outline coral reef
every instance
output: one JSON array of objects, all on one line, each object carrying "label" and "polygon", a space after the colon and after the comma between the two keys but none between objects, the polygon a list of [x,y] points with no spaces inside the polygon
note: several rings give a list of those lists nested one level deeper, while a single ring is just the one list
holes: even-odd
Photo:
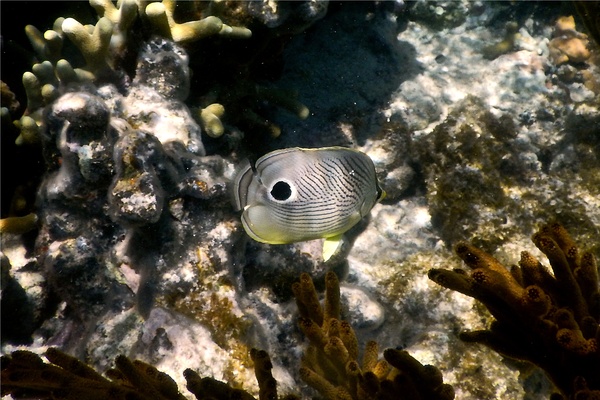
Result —
[{"label": "coral reef", "polygon": [[[2,396],[10,395],[15,399],[42,397],[69,399],[131,399],[183,400],[187,398],[180,393],[176,383],[169,375],[140,360],[132,360],[122,354],[115,359],[115,367],[107,370],[104,377],[88,365],[56,348],[51,347],[44,353],[47,363],[37,354],[23,350],[15,351],[1,359]],[[236,389],[224,383],[208,377],[203,378],[191,369],[186,369],[184,373],[188,389],[198,400],[204,398],[254,400],[253,396],[241,389]],[[271,373],[272,366],[269,355],[263,350],[251,349],[250,356],[254,364],[255,375],[260,388],[258,400],[296,400],[300,398],[293,395],[277,396],[277,383]]]},{"label": "coral reef", "polygon": [[[37,3],[33,14],[28,2],[2,2],[2,17],[48,29],[3,29],[2,80],[11,88],[2,87],[2,251],[10,262],[2,261],[2,354],[25,348],[39,354],[53,345],[104,372],[119,354],[141,360],[170,375],[186,397],[183,369],[193,369],[204,382],[256,397],[275,395],[253,379],[251,347],[268,349],[278,395],[323,396],[301,380],[297,367],[305,347],[319,348],[298,329],[292,287],[300,272],[309,272],[320,295],[329,267],[340,277],[340,318],[350,324],[358,345],[357,364],[366,377],[365,348],[402,348],[423,364],[437,365],[460,399],[548,398],[553,386],[542,371],[525,362],[507,360],[489,348],[460,341],[458,331],[479,329],[492,316],[475,300],[428,280],[427,269],[460,267],[447,248],[458,240],[468,240],[510,266],[540,222],[554,216],[598,257],[597,227],[600,220],[600,161],[598,147],[600,77],[592,24],[581,25],[595,16],[591,2],[577,16],[573,2],[485,2],[420,0],[415,2],[239,1],[94,1]],[[287,246],[267,246],[248,241],[229,202],[227,184],[240,160],[283,147],[347,145],[369,154],[388,197],[374,207],[371,217],[351,230],[338,260],[327,265],[319,261],[320,243],[310,242]],[[548,46],[558,17],[574,15],[578,30],[590,36],[588,60],[553,64]],[[398,351],[377,351],[377,361],[404,372],[428,370]],[[598,390],[580,379],[576,387]],[[498,43],[485,58],[481,51]]]},{"label": "coral reef", "polygon": [[[23,83],[27,92],[28,106],[23,117],[32,116],[38,126],[42,124],[39,108],[50,103],[71,83],[116,81],[127,86],[127,74],[131,74],[127,62],[140,40],[146,41],[154,34],[198,52],[199,47],[191,47],[194,43],[204,38],[216,35],[222,38],[249,39],[252,35],[251,30],[243,26],[231,26],[223,22],[219,16],[250,25],[255,29],[265,29],[260,24],[265,14],[259,5],[214,5],[208,7],[194,3],[186,4],[168,0],[160,2],[140,3],[130,0],[121,0],[115,5],[108,1],[97,0],[90,2],[100,17],[95,25],[84,25],[73,18],[60,18],[56,20],[52,29],[42,33],[32,25],[28,25],[26,32],[38,59],[31,72],[23,74]],[[200,117],[210,136],[221,136],[223,110],[216,110],[220,103],[235,108],[227,113],[236,116],[235,109],[244,109],[248,106],[237,103],[254,96],[254,104],[266,101],[290,110],[303,118],[307,117],[308,109],[287,94],[272,88],[258,88],[252,77],[248,76],[248,80],[238,82],[239,87],[230,94],[217,94],[219,103],[202,104],[200,108],[204,111]],[[271,15],[268,24],[290,34],[299,32],[323,16],[327,9],[326,2],[313,5],[303,4],[298,9],[306,8],[302,14],[305,21],[301,27],[293,28],[297,22],[282,16],[283,10]],[[64,39],[73,43],[80,52],[85,62],[85,67],[75,68],[61,56]],[[283,33],[272,31],[257,43],[251,42],[248,46],[261,48],[272,38]],[[198,15],[199,19],[180,23],[182,10],[191,7],[190,14]],[[221,91],[215,87],[219,80],[215,75],[209,97]],[[213,72],[219,71],[221,60],[212,58]],[[248,112],[248,118],[263,122],[263,118],[252,112]],[[134,26],[143,31],[131,36]],[[219,42],[217,46],[236,46],[228,43]],[[187,93],[183,85],[184,95],[180,100],[185,100]],[[242,68],[246,68],[247,64],[241,63]],[[206,71],[197,71],[202,75]],[[21,123],[32,123],[28,120]],[[138,17],[143,20],[139,24]]]},{"label": "coral reef", "polygon": [[357,338],[354,331],[348,322],[341,319],[340,290],[338,278],[334,272],[328,272],[325,277],[325,298],[323,307],[319,302],[317,293],[309,274],[301,274],[299,282],[294,284],[293,289],[300,316],[299,321],[300,328],[310,342],[301,360],[300,377],[326,399],[368,399],[372,398],[391,399],[454,399],[454,391],[452,386],[443,383],[441,372],[433,366],[429,365],[424,366],[405,351],[390,348],[384,351],[384,359],[379,359],[379,350],[376,342],[369,341],[364,350],[362,362],[358,363],[359,352]]},{"label": "coral reef", "polygon": [[598,268],[593,254],[587,251],[581,253],[571,237],[561,225],[554,223],[543,227],[532,238],[533,242],[548,258],[553,274],[529,252],[523,251],[518,265],[508,269],[490,255],[472,245],[462,242],[456,245],[455,251],[471,270],[469,273],[459,270],[432,269],[429,273],[430,279],[443,286],[460,292],[476,299],[483,303],[495,318],[488,329],[461,333],[461,339],[468,342],[481,343],[508,357],[531,362],[543,369],[566,398],[577,398],[585,393],[596,396],[600,395],[600,285]]},{"label": "coral reef", "polygon": [[[600,116],[599,108],[583,104],[575,107],[564,116],[566,123],[572,119],[578,123],[568,123],[569,129],[564,135],[532,142],[525,137],[523,122],[515,121],[514,116],[491,109],[478,98],[468,96],[453,106],[447,118],[417,143],[413,143],[413,148],[418,152],[425,181],[432,225],[439,230],[440,237],[448,244],[461,240],[475,240],[477,245],[484,243],[491,247],[505,242],[517,232],[533,232],[537,221],[547,220],[560,213],[565,221],[575,224],[592,236],[597,222],[596,213],[589,209],[588,203],[572,197],[572,193],[589,193],[591,199],[600,198],[596,178],[582,181],[592,183],[580,185],[577,177],[588,169],[595,175],[600,165],[596,142],[589,142],[588,129],[597,126]],[[546,207],[533,207],[528,201],[544,204],[548,195],[551,190],[553,202]],[[577,170],[560,170],[563,163],[571,164]],[[540,124],[545,124],[543,112],[540,108],[537,118]],[[522,222],[516,224],[507,221],[507,215]],[[542,181],[549,189],[542,189]]]},{"label": "coral reef", "polygon": [[43,397],[71,399],[146,399],[150,398],[179,400],[186,399],[179,392],[177,386],[172,378],[153,367],[139,360],[131,360],[124,356],[118,357],[115,361],[115,368],[107,371],[108,379],[77,359],[55,348],[49,348],[44,354],[50,363],[45,363],[37,354],[27,351],[15,351],[9,356],[2,356],[2,397],[10,393],[15,399],[35,397]]},{"label": "coral reef", "polygon": [[553,39],[549,42],[548,46],[550,50],[550,59],[554,64],[559,65],[566,63],[581,63],[587,60],[590,56],[589,50],[587,49],[588,43],[587,35],[577,32],[575,28],[575,22],[573,16],[559,18],[556,23],[553,35]]},{"label": "coral reef", "polygon": [[[35,53],[35,63],[30,71],[23,74],[22,81],[27,100],[26,109],[16,111],[14,105],[3,102],[3,119],[13,119],[17,132],[16,145],[39,144],[42,140],[46,123],[43,111],[65,93],[107,83],[115,84],[115,90],[105,92],[105,100],[114,96],[113,103],[120,102],[118,90],[137,98],[136,106],[128,112],[152,123],[165,118],[164,108],[173,109],[176,104],[155,105],[157,98],[141,89],[151,79],[169,77],[164,68],[170,68],[171,78],[162,83],[162,88],[154,88],[169,100],[174,96],[182,102],[188,97],[190,81],[187,57],[179,62],[170,56],[163,60],[157,49],[149,49],[152,37],[158,35],[173,43],[176,50],[181,44],[202,60],[193,64],[196,74],[209,79],[194,79],[195,95],[190,102],[194,110],[194,116],[209,137],[218,138],[226,132],[234,131],[234,138],[239,134],[238,126],[245,132],[253,130],[276,137],[281,133],[280,127],[270,121],[268,105],[289,110],[300,118],[308,117],[308,109],[296,99],[293,93],[277,89],[270,84],[260,85],[266,74],[254,71],[255,65],[264,63],[264,58],[278,57],[271,52],[285,42],[279,36],[296,34],[324,16],[327,10],[327,2],[302,2],[293,6],[283,5],[277,10],[269,10],[268,6],[257,4],[209,2],[138,2],[131,0],[120,0],[115,4],[105,0],[91,0],[90,5],[97,11],[98,19],[92,24],[85,24],[74,18],[57,18],[51,28],[43,33],[32,25],[26,27],[25,32]],[[191,124],[187,121],[183,131],[189,130],[199,153],[203,152],[200,140],[200,127],[187,129]],[[188,76],[184,77],[177,75],[172,65],[173,61],[182,65]],[[237,139],[229,139],[214,143],[216,147],[237,145]],[[235,43],[237,39],[248,41],[243,47],[247,55],[241,56]],[[135,58],[146,61],[146,70],[140,65],[133,67]],[[246,26],[235,26],[237,22],[247,25],[258,32],[257,38],[252,38],[252,31]],[[164,128],[156,125],[153,133],[158,136]],[[160,90],[167,87],[177,92],[171,95]],[[155,119],[146,110],[155,110]],[[233,84],[231,75],[240,77]],[[172,85],[174,78],[179,81],[177,85]],[[28,212],[33,210],[30,199]],[[235,25],[227,24],[223,20],[231,21]],[[152,59],[151,52],[160,59]],[[271,41],[279,43],[272,46]]]},{"label": "coral reef", "polygon": [[504,39],[501,41],[492,45],[487,46],[482,49],[483,56],[487,59],[492,60],[503,54],[507,53],[514,50],[515,46],[515,42],[518,36],[518,24],[513,21],[507,23],[506,28],[506,33]]},{"label": "coral reef", "polygon": [[[451,386],[443,383],[441,372],[433,366],[423,365],[405,351],[390,348],[383,352],[384,359],[379,359],[378,344],[373,341],[368,341],[361,363],[358,363],[358,342],[353,330],[347,322],[340,319],[341,308],[339,283],[334,272],[326,274],[326,287],[324,307],[320,305],[315,287],[308,274],[303,274],[293,288],[300,316],[299,321],[301,329],[311,342],[303,357],[299,375],[327,399],[366,399],[370,398],[397,399],[399,394],[408,399],[454,399],[454,392]],[[50,348],[44,353],[49,363],[45,363],[38,355],[29,351],[19,350],[2,357],[2,396],[10,394],[16,399],[34,396],[60,396],[64,398],[138,398],[179,399],[183,398],[172,378],[146,363],[139,360],[133,361],[123,355],[116,357],[115,366],[106,372],[107,379],[79,360],[55,348]],[[211,378],[203,378],[190,368],[183,373],[187,382],[187,388],[199,399],[207,397],[255,399],[247,392]],[[277,382],[270,371],[273,367],[269,355],[264,351],[251,348],[250,353],[259,387],[259,399],[277,399]],[[280,398],[288,400],[299,398],[291,394]]]}]

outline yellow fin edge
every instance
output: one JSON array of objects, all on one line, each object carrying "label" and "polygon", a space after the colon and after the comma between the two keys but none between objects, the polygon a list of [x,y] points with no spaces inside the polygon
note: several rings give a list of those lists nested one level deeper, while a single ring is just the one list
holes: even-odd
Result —
[{"label": "yellow fin edge", "polygon": [[323,260],[326,262],[337,252],[341,245],[342,241],[341,242],[342,236],[341,234],[339,235],[328,238],[326,238],[323,244]]}]

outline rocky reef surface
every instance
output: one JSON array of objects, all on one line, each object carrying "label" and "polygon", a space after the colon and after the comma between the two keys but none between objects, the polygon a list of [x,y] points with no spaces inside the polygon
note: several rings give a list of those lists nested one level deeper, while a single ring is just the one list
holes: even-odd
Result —
[{"label": "rocky reef surface", "polygon": [[[297,325],[298,312],[291,288],[302,273],[308,273],[321,291],[328,270],[339,276],[342,315],[354,328],[360,349],[373,339],[383,348],[403,348],[422,363],[437,366],[459,399],[546,398],[554,390],[550,381],[535,366],[503,357],[489,349],[459,340],[458,331],[486,328],[493,316],[472,299],[434,284],[426,274],[431,268],[459,268],[462,261],[451,253],[453,244],[468,240],[507,265],[516,264],[523,249],[544,260],[529,239],[544,221],[558,220],[581,246],[600,259],[600,51],[573,4],[447,1],[383,2],[206,2],[180,10],[170,1],[149,3],[124,0],[116,4],[93,0],[86,15],[96,18],[88,28],[73,18],[61,19],[45,34],[27,27],[37,63],[23,75],[23,95],[8,78],[2,93],[3,190],[5,169],[40,161],[36,176],[24,176],[2,195],[2,354],[24,348],[40,353],[54,345],[104,371],[119,354],[143,360],[174,378],[183,389],[185,368],[258,394],[249,349],[260,348],[269,352],[280,393],[315,394],[299,377],[300,358],[307,343]],[[287,245],[263,245],[248,238],[229,200],[228,186],[238,164],[274,149],[295,146],[311,147],[341,145],[359,149],[372,157],[387,198],[372,209],[371,216],[347,232],[344,247],[327,263],[321,259],[321,240]],[[5,153],[17,141],[15,153],[30,157],[22,160]]]}]

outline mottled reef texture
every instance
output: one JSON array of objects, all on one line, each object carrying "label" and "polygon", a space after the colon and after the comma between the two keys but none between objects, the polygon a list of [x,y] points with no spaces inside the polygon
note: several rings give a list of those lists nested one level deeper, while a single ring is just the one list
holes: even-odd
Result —
[{"label": "mottled reef texture", "polygon": [[[175,398],[204,392],[267,398],[276,380],[278,396],[330,396],[337,392],[355,398],[407,384],[417,392],[422,385],[444,398],[475,399],[597,396],[598,387],[598,260],[600,256],[600,58],[596,2],[391,1],[385,2],[176,1],[94,0],[87,2],[2,2],[2,129],[1,286],[3,375],[20,368],[80,382],[98,381],[99,397],[132,385]],[[329,262],[323,262],[321,240],[274,247],[249,240],[230,202],[229,185],[238,165],[275,149],[296,146],[311,147],[341,145],[361,150],[371,157],[387,197],[345,235],[342,248]],[[337,323],[319,317],[319,307]],[[529,343],[544,344],[550,355]],[[332,292],[333,275],[340,286]],[[157,386],[142,383],[157,378]]]}]

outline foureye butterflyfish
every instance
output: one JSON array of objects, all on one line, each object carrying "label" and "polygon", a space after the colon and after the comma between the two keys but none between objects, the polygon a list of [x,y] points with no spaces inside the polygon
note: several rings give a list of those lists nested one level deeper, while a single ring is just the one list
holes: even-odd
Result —
[{"label": "foureye butterflyfish", "polygon": [[290,148],[273,151],[259,158],[254,166],[249,163],[239,170],[234,179],[233,186],[234,205],[239,210],[243,210],[241,219],[246,233],[256,241],[272,244],[284,244],[321,238],[336,239],[367,215],[373,207],[385,194],[378,184],[373,162],[366,154],[352,149],[341,147],[327,147],[318,149]]}]

